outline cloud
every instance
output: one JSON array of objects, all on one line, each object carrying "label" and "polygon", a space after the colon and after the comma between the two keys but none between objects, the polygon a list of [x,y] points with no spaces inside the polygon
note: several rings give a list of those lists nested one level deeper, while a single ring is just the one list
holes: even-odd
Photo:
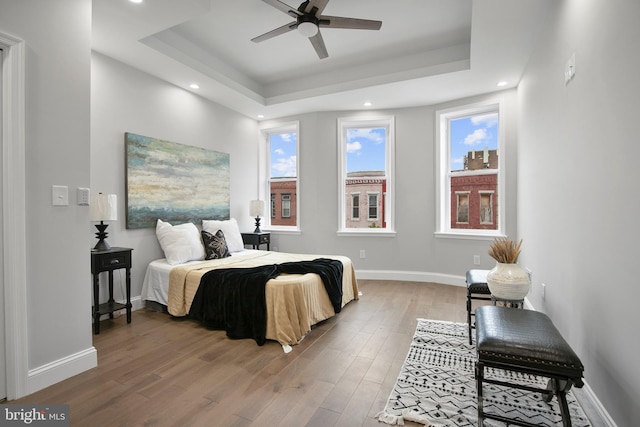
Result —
[{"label": "cloud", "polygon": [[295,142],[296,138],[296,134],[294,133],[282,133],[284,134],[280,134],[280,137],[283,142]]},{"label": "cloud", "polygon": [[370,141],[376,144],[384,143],[385,141],[384,132],[380,132],[380,128],[354,128],[348,130],[348,136],[347,134],[348,141],[358,138],[359,139],[365,139]]},{"label": "cloud", "polygon": [[352,142],[347,143],[347,153],[356,153],[360,150],[362,149],[362,145],[360,142],[356,141]]},{"label": "cloud", "polygon": [[485,128],[495,127],[498,123],[498,113],[489,113],[487,114],[472,116],[471,119],[472,124],[477,125],[484,125]]},{"label": "cloud", "polygon": [[475,145],[479,144],[488,137],[487,132],[485,128],[480,128],[482,129],[477,129],[472,133],[466,136],[464,140],[464,144],[467,145]]},{"label": "cloud", "polygon": [[284,155],[284,150],[280,148],[273,150],[274,155],[275,154],[280,155]]},{"label": "cloud", "polygon": [[276,161],[272,163],[272,171],[276,171],[279,173],[276,175],[273,176],[286,177],[296,177],[296,155],[293,156],[280,158],[276,159]]}]

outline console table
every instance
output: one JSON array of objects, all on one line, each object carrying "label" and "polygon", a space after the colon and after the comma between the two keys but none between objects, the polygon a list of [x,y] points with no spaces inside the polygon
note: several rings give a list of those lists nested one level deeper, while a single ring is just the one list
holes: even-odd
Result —
[{"label": "console table", "polygon": [[[109,249],[101,251],[95,250],[91,250],[91,271],[93,278],[93,306],[92,310],[94,326],[94,333],[99,335],[100,329],[100,315],[109,314],[109,319],[113,319],[113,312],[126,308],[127,323],[131,323],[131,283],[130,270],[132,265],[131,256],[133,248],[113,247]],[[126,269],[126,304],[115,302],[113,298],[113,274],[114,270],[122,269]],[[108,282],[109,298],[106,303],[99,304],[99,274],[102,272],[108,272]]]}]

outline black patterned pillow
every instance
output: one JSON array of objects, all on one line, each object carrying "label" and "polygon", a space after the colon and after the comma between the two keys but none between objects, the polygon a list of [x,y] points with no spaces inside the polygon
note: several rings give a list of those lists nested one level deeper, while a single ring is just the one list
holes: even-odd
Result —
[{"label": "black patterned pillow", "polygon": [[215,235],[212,234],[206,231],[202,230],[201,232],[202,238],[204,244],[205,252],[205,259],[207,260],[224,258],[230,256],[230,254],[226,241],[224,234],[222,230],[218,230]]}]

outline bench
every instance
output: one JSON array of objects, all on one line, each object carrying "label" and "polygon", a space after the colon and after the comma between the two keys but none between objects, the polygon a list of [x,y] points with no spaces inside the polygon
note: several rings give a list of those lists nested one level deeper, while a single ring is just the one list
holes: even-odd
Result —
[{"label": "bench", "polygon": [[487,275],[490,270],[473,269],[466,271],[467,302],[466,300],[468,331],[469,344],[472,344],[472,330],[475,326],[472,322],[472,316],[474,316],[474,311],[472,305],[472,300],[480,300],[491,301],[491,293],[488,287],[487,280]]},{"label": "bench", "polygon": [[[582,380],[584,368],[579,358],[564,339],[546,314],[534,311],[508,308],[499,306],[482,306],[475,309],[476,342],[477,358],[475,369],[475,376],[477,384],[477,399],[478,425],[483,426],[483,419],[492,419],[518,425],[532,427],[536,425],[520,420],[514,420],[495,414],[488,414],[483,411],[483,383],[487,383],[522,389],[534,392],[541,392],[548,403],[555,395],[558,399],[564,427],[572,426],[566,396],[572,385],[579,388],[583,386]],[[508,370],[550,378],[546,389],[539,388],[492,379],[484,377],[484,370],[488,367]]]}]

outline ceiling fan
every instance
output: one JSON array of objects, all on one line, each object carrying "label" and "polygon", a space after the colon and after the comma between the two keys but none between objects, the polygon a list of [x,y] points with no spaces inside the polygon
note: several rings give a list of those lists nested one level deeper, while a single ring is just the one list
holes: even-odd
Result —
[{"label": "ceiling fan", "polygon": [[383,22],[380,21],[354,18],[321,15],[329,0],[306,0],[296,9],[278,0],[262,0],[266,3],[296,19],[296,20],[252,39],[250,40],[257,43],[296,29],[302,34],[309,39],[320,59],[328,57],[328,53],[319,28],[363,29],[366,30],[379,30]]}]

